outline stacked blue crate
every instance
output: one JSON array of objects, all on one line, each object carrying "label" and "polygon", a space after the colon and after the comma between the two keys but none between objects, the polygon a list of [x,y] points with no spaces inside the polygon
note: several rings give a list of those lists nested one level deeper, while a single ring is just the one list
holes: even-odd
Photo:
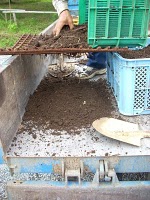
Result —
[{"label": "stacked blue crate", "polygon": [[78,16],[79,4],[79,0],[68,0],[68,6],[70,11],[72,15]]},{"label": "stacked blue crate", "polygon": [[[119,110],[121,114],[130,116],[135,115],[146,114],[150,114],[150,58],[136,59],[129,59],[123,58],[120,54],[116,53],[107,53],[107,79],[112,89],[112,90],[117,102]],[[148,43],[150,44],[150,39],[148,39]]]}]

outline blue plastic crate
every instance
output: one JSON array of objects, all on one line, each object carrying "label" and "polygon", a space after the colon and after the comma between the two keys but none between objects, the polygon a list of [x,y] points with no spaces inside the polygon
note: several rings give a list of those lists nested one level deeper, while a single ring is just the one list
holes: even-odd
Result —
[{"label": "blue plastic crate", "polygon": [[107,53],[107,79],[112,89],[114,95],[116,99],[118,105],[119,111],[121,114],[130,116],[134,115],[145,114],[150,114],[150,58],[138,59],[126,59],[117,53]]},{"label": "blue plastic crate", "polygon": [[79,0],[68,0],[68,5],[74,6],[73,5],[77,6],[79,4]]},{"label": "blue plastic crate", "polygon": [[71,15],[73,15],[78,16],[79,4],[79,0],[68,0],[68,7],[70,11]]}]

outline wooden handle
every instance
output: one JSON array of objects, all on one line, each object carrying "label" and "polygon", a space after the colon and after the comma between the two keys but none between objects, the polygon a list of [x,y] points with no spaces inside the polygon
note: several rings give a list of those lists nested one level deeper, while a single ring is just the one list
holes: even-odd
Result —
[{"label": "wooden handle", "polygon": [[145,134],[143,135],[145,139],[146,138],[150,138],[150,132],[148,131],[143,133]]},{"label": "wooden handle", "polygon": [[150,138],[150,131],[134,131],[126,132],[122,132],[116,131],[118,132],[113,132],[113,134],[111,132],[111,135],[114,135],[112,134],[117,135],[118,133],[119,136],[128,137],[135,137],[146,138]]}]

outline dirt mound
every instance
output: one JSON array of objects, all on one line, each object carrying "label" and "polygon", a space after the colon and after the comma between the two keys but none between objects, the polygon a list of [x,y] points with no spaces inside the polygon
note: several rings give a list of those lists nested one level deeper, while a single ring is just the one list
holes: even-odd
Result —
[{"label": "dirt mound", "polygon": [[69,79],[65,80],[54,79],[53,82],[51,78],[47,77],[41,83],[37,89],[31,97],[26,108],[26,112],[24,116],[23,121],[27,121],[32,120],[37,126],[41,126],[47,129],[65,130],[69,130],[74,129],[91,126],[92,122],[98,118],[103,117],[110,117],[112,112],[113,108],[111,103],[110,94],[107,87],[106,80],[100,80],[97,82],[91,82],[84,80]]},{"label": "dirt mound", "polygon": [[64,26],[59,35],[60,36],[55,37],[52,35],[42,35],[33,42],[30,45],[30,46],[32,49],[34,45],[36,47],[49,48],[53,48],[51,49],[60,48],[89,48],[89,46],[87,43],[87,26],[85,25],[77,25],[79,26],[75,26],[74,29],[70,30],[69,26]]},{"label": "dirt mound", "polygon": [[140,50],[125,52],[119,52],[120,55],[124,58],[132,59],[145,58],[150,58],[150,44],[149,46]]}]

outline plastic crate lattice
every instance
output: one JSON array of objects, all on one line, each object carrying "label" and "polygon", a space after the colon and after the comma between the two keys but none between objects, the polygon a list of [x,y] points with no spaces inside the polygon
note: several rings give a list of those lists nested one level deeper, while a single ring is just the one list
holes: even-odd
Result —
[{"label": "plastic crate lattice", "polygon": [[90,0],[80,0],[79,5],[79,24],[82,24],[88,22],[88,44],[94,47],[100,46],[104,47],[109,46],[113,46],[111,47],[118,46],[122,47],[125,46],[131,47],[138,46],[145,46],[148,33],[149,14],[150,8],[150,1],[148,0]]},{"label": "plastic crate lattice", "polygon": [[114,95],[116,99],[118,106],[120,112],[125,115],[150,114],[150,58],[140,59],[128,59],[122,58],[119,54],[115,53],[107,53],[107,79],[112,89]]}]

